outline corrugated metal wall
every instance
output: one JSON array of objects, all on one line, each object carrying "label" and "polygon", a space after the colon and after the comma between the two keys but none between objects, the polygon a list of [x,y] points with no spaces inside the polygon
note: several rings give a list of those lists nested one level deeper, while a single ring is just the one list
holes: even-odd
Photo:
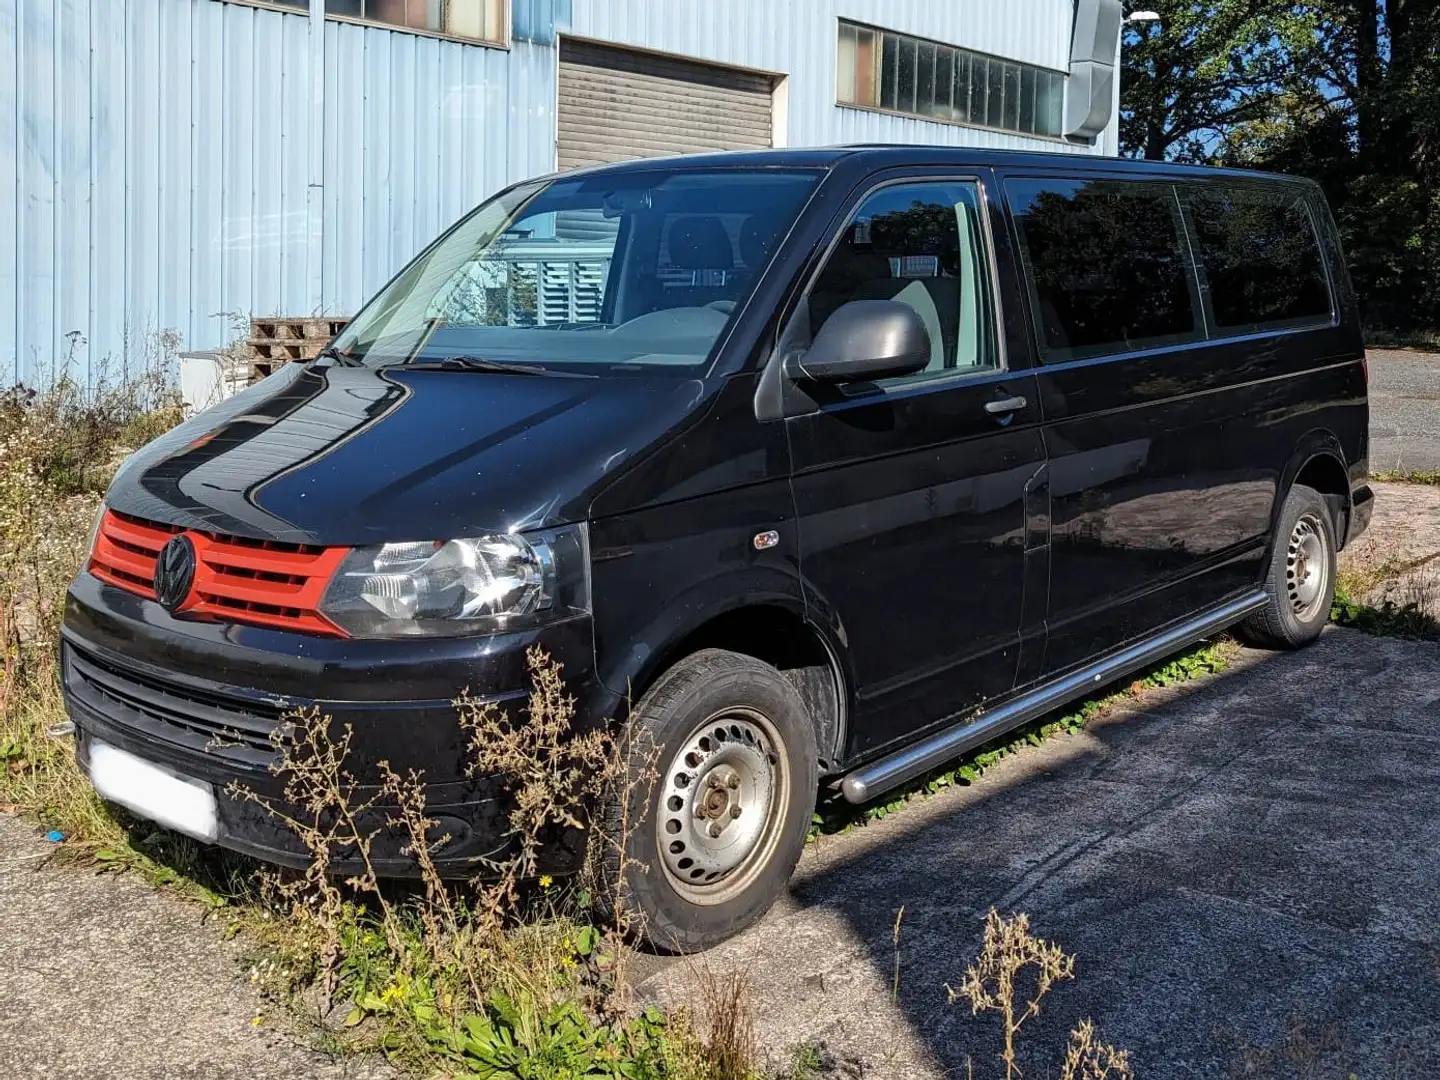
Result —
[{"label": "corrugated metal wall", "polygon": [[1056,148],[1061,144],[835,107],[835,17],[842,16],[1063,70],[1068,64],[1073,0],[725,0],[512,0],[512,46],[505,51],[220,0],[0,0],[0,274],[0,383],[45,381],[68,356],[80,378],[142,362],[161,330],[176,330],[182,349],[217,348],[235,336],[235,321],[254,315],[350,314],[407,259],[464,211],[505,183],[554,168],[556,31],[786,74],[786,144],[911,141]]},{"label": "corrugated metal wall", "polygon": [[788,146],[881,142],[907,142],[1052,150],[1077,149],[1067,144],[836,106],[836,18],[845,18],[1063,71],[1069,68],[1074,0],[759,0],[659,3],[654,0],[573,0],[569,30],[572,34],[787,74]]},{"label": "corrugated metal wall", "polygon": [[[0,0],[0,376],[0,383],[44,381],[69,356],[80,379],[142,363],[162,330],[177,330],[182,348],[217,348],[235,336],[234,319],[267,314],[350,314],[427,240],[498,186],[553,168],[554,48],[517,40],[509,52],[326,20],[322,70],[309,16],[214,0]],[[323,104],[313,80],[323,69]]]}]

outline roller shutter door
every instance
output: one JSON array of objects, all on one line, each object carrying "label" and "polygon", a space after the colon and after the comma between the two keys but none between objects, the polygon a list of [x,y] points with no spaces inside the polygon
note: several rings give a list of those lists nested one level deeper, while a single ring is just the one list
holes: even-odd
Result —
[{"label": "roller shutter door", "polygon": [[768,75],[579,41],[562,40],[560,48],[558,118],[558,163],[561,170],[610,161],[708,151],[762,148],[771,146],[773,79]]}]

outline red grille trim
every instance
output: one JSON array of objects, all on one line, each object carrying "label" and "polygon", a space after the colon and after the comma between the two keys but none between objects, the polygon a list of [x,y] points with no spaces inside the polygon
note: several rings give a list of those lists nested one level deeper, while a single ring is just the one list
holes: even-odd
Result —
[{"label": "red grille trim", "polygon": [[178,527],[147,522],[106,510],[89,563],[89,572],[104,582],[151,600],[155,599],[153,584],[156,559],[162,547],[174,536],[186,531],[196,551],[196,570],[190,592],[174,613],[211,620],[255,624],[330,636],[347,636],[318,610],[331,577],[347,553],[348,548],[289,544],[184,530]]}]

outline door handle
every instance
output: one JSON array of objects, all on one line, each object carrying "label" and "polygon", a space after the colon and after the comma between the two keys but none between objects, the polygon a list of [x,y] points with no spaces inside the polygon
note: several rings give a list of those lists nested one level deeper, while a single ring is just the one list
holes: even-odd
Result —
[{"label": "door handle", "polygon": [[1017,395],[988,402],[984,407],[986,412],[993,415],[1015,412],[1026,407],[1027,401],[1025,397]]}]

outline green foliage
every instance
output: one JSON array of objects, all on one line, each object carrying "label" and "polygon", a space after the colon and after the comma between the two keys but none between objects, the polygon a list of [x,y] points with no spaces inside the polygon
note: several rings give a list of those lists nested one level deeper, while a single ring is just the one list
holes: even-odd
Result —
[{"label": "green foliage", "polygon": [[1390,636],[1423,640],[1440,640],[1440,621],[1429,614],[1421,604],[1411,601],[1398,604],[1387,598],[1377,607],[1356,601],[1338,588],[1331,612],[1331,621],[1338,625],[1355,629],[1374,636]]},{"label": "green foliage", "polygon": [[1391,482],[1410,483],[1434,486],[1440,486],[1440,470],[1414,470],[1410,471],[1379,472],[1371,474],[1371,479],[1380,482]]},{"label": "green foliage", "polygon": [[1028,747],[1037,747],[1054,737],[1082,732],[1089,723],[1123,701],[1146,689],[1155,689],[1200,678],[1226,669],[1230,653],[1228,638],[1214,642],[1203,642],[1151,669],[1123,689],[1084,701],[1055,718],[1043,717],[1009,733],[965,757],[900,788],[884,801],[856,807],[835,796],[822,802],[813,817],[810,834],[812,840],[821,835],[834,834],[887,817],[911,803],[955,786],[966,786],[977,782],[985,771],[1007,757]]},{"label": "green foliage", "polygon": [[515,1000],[501,993],[491,996],[483,1013],[468,1015],[452,1026],[422,1009],[427,1037],[436,1047],[442,1047],[453,1068],[480,1080],[664,1080],[672,1076],[666,1018],[653,1006],[632,1021],[619,1025],[596,1024],[569,1001],[542,1010],[528,995]]},{"label": "green foliage", "polygon": [[1440,6],[1415,0],[1155,0],[1161,23],[1128,28],[1122,60],[1121,152],[1134,156],[1268,169],[1310,177],[1322,185],[1333,208],[1368,329],[1378,338],[1410,341],[1440,327]]},{"label": "green foliage", "polygon": [[1205,162],[1214,157],[1219,146],[1241,126],[1274,116],[1283,101],[1316,74],[1310,56],[1321,31],[1319,12],[1310,5],[1267,0],[1162,0],[1152,6],[1161,16],[1160,22],[1128,27],[1122,62],[1122,93],[1121,143],[1126,152],[1150,158]]}]

